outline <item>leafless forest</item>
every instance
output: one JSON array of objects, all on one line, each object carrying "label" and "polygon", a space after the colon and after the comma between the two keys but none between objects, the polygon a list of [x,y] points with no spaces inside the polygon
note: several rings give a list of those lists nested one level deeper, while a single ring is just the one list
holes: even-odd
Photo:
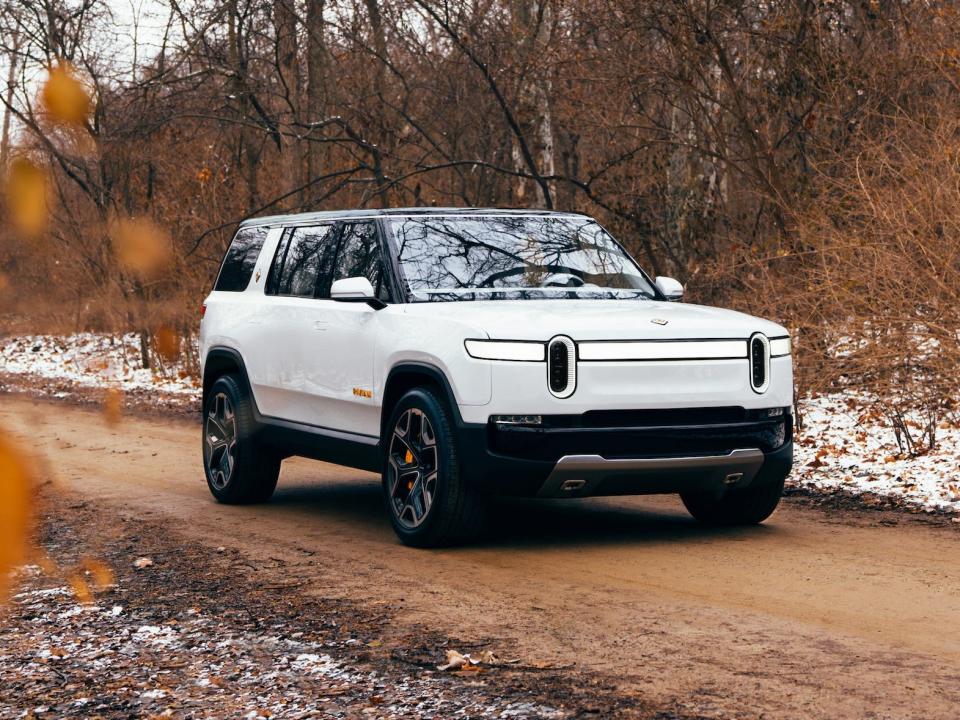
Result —
[{"label": "leafless forest", "polygon": [[142,331],[145,359],[196,331],[198,309],[236,223],[250,215],[312,209],[414,205],[473,205],[572,209],[594,214],[632,250],[649,272],[677,276],[695,302],[722,303],[771,317],[794,329],[800,393],[843,385],[867,399],[919,448],[935,442],[936,426],[954,414],[960,304],[960,3],[882,0],[757,2],[586,0],[173,0],[161,11],[162,39],[118,54],[113,38],[116,4],[107,0],[4,0],[2,16],[3,108],[2,162],[7,178],[0,251],[4,309],[0,320],[8,329]]}]

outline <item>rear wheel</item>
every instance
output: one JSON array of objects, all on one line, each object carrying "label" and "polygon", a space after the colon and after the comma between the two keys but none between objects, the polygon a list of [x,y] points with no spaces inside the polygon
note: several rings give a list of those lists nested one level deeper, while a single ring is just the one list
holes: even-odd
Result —
[{"label": "rear wheel", "polygon": [[224,375],[216,380],[207,395],[203,415],[203,457],[205,474],[210,491],[219,502],[230,504],[246,504],[264,502],[272,496],[279,476],[280,460],[274,452],[256,442],[252,400],[248,392],[235,375]]},{"label": "rear wheel", "polygon": [[783,493],[785,477],[777,481],[743,489],[732,489],[719,496],[708,493],[681,493],[681,498],[687,509],[694,518],[703,523],[715,525],[748,525],[761,523],[771,515],[779,503]]},{"label": "rear wheel", "polygon": [[449,413],[444,403],[432,388],[420,387],[411,390],[404,395],[393,410],[387,425],[382,483],[387,509],[396,534],[407,545],[419,547],[437,547],[473,539],[482,527],[484,499],[464,482],[460,472],[457,448]]}]

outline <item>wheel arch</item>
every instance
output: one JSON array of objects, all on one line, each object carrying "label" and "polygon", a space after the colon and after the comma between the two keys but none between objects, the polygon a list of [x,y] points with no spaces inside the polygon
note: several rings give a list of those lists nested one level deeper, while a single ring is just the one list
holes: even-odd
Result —
[{"label": "wheel arch", "polygon": [[381,408],[380,437],[385,438],[385,426],[396,404],[404,394],[412,388],[425,385],[433,388],[439,392],[441,397],[453,415],[454,422],[458,425],[463,423],[452,387],[444,372],[435,365],[421,362],[404,362],[392,367],[386,380]]},{"label": "wheel arch", "polygon": [[202,386],[202,402],[205,406],[207,396],[210,389],[219,377],[231,373],[237,374],[242,385],[253,398],[244,361],[241,355],[237,350],[228,347],[216,346],[208,351],[204,364]]}]

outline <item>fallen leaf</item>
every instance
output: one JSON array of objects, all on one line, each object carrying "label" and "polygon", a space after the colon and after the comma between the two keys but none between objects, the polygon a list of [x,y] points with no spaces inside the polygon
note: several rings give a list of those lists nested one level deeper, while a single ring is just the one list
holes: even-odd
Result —
[{"label": "fallen leaf", "polygon": [[133,564],[134,568],[141,570],[149,567],[154,564],[151,558],[145,557],[140,557],[135,560]]}]

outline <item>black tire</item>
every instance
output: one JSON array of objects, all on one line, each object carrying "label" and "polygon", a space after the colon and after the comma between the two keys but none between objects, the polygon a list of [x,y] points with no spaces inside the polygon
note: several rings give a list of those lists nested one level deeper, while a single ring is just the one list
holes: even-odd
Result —
[{"label": "black tire", "polygon": [[276,487],[280,469],[280,460],[276,454],[257,442],[252,400],[246,387],[237,376],[229,374],[218,378],[207,394],[202,417],[202,441],[204,470],[210,492],[218,502],[229,504],[249,504],[265,502],[271,497]]},{"label": "black tire", "polygon": [[783,493],[785,477],[777,481],[742,489],[732,489],[719,496],[707,493],[680,493],[682,501],[692,516],[700,522],[712,525],[752,525],[761,523],[773,513],[779,503]]},{"label": "black tire", "polygon": [[[460,470],[457,444],[449,410],[437,391],[430,387],[417,387],[407,392],[394,407],[384,430],[384,457],[382,481],[385,504],[396,534],[404,544],[415,547],[441,547],[464,542],[475,538],[482,528],[486,499],[463,481]],[[421,440],[415,439],[419,422]],[[400,431],[401,422],[406,423],[405,434]],[[422,514],[417,516],[417,496]]]}]

